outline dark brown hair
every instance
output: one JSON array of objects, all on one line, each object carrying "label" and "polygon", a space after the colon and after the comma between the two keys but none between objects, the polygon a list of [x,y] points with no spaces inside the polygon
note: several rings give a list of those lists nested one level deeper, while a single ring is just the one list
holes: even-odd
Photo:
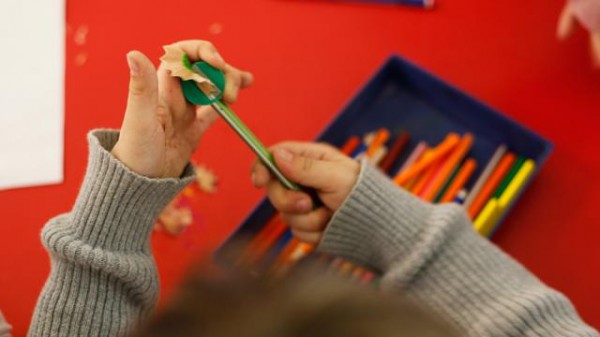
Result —
[{"label": "dark brown hair", "polygon": [[285,278],[248,277],[246,273],[217,277],[203,277],[196,271],[166,307],[135,336],[159,337],[170,336],[186,337],[190,336],[227,337],[241,336],[250,337],[318,337],[333,336],[356,337],[374,336],[381,337],[415,336],[426,337],[457,336],[447,326],[397,295],[384,293],[370,287],[360,286],[314,270],[295,273]]}]

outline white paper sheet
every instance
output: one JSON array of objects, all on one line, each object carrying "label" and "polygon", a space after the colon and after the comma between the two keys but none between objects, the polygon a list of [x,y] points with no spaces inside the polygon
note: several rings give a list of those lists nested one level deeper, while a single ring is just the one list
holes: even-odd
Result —
[{"label": "white paper sheet", "polygon": [[57,183],[62,182],[63,178],[64,55],[65,0],[0,0],[0,189]]}]

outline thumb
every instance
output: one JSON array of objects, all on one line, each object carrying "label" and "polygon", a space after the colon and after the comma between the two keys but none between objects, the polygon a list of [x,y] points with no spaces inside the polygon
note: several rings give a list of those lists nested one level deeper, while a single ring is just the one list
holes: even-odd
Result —
[{"label": "thumb", "polygon": [[158,95],[158,84],[156,70],[151,61],[143,54],[137,51],[132,51],[127,54],[127,60],[130,70],[129,94],[128,98],[126,115],[133,117],[140,115],[151,116],[154,114],[148,112],[148,110],[154,111],[157,105]]},{"label": "thumb", "polygon": [[274,150],[273,154],[275,161],[279,168],[286,177],[297,183],[305,186],[314,188],[321,191],[334,189],[339,176],[335,173],[338,171],[334,162],[308,157],[293,153],[285,148],[279,148]]}]

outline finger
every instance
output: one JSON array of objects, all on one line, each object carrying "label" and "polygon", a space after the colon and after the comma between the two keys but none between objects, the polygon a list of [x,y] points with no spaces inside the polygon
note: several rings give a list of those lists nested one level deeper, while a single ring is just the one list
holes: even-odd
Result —
[{"label": "finger", "polygon": [[224,75],[225,73],[225,84],[226,82],[225,89],[223,95],[223,99],[226,103],[233,104],[237,99],[238,93],[243,81],[241,72],[236,70],[232,67],[226,64]]},{"label": "finger", "polygon": [[590,44],[593,62],[595,67],[600,68],[600,34],[591,34],[590,37]]},{"label": "finger", "polygon": [[294,229],[305,232],[322,232],[329,221],[331,217],[331,213],[327,208],[321,207],[308,213],[304,214],[300,214],[282,213],[281,215],[284,222]]},{"label": "finger", "polygon": [[348,157],[343,154],[336,148],[328,144],[323,143],[299,142],[290,141],[282,142],[270,147],[270,151],[274,151],[277,149],[285,149],[295,154],[300,155],[311,158],[322,160],[337,160]]},{"label": "finger", "polygon": [[257,159],[253,164],[251,171],[251,178],[253,185],[257,188],[261,188],[266,186],[271,178],[271,175],[269,171],[260,160]]},{"label": "finger", "polygon": [[295,154],[285,148],[277,148],[272,152],[276,163],[284,175],[291,180],[303,185],[314,188],[321,191],[328,191],[345,182],[346,177],[343,169],[345,165],[339,161],[333,161],[300,155]]},{"label": "finger", "polygon": [[293,235],[299,240],[307,243],[314,244],[318,244],[320,241],[322,237],[322,233],[320,232],[308,232],[297,230],[293,228],[291,230]]},{"label": "finger", "polygon": [[137,51],[132,51],[127,54],[127,59],[130,70],[130,80],[126,114],[125,118],[128,119],[134,118],[137,122],[154,118],[154,112],[156,111],[158,96],[158,88],[156,71],[151,61],[143,54]]},{"label": "finger", "polygon": [[214,109],[210,106],[195,106],[195,116],[199,123],[202,130],[206,130],[215,122],[218,117],[218,115]]},{"label": "finger", "polygon": [[281,212],[299,214],[310,212],[312,208],[312,202],[309,195],[305,193],[286,189],[280,182],[272,178],[267,185],[267,194],[270,201],[277,210]]},{"label": "finger", "polygon": [[242,79],[241,86],[242,90],[243,89],[250,87],[254,82],[254,77],[252,73],[245,71],[240,71]]},{"label": "finger", "polygon": [[158,78],[159,98],[162,105],[169,108],[170,111],[178,121],[182,120],[186,126],[194,118],[194,114],[189,112],[192,111],[191,105],[187,103],[182,91],[180,79],[171,75],[169,71],[165,68],[164,63],[161,63],[158,70]]},{"label": "finger", "polygon": [[571,36],[574,31],[576,24],[576,20],[574,15],[571,9],[571,6],[567,3],[564,7],[559,17],[557,28],[557,37],[559,40],[563,40]]},{"label": "finger", "polygon": [[189,56],[192,61],[197,61],[201,60],[208,63],[214,67],[224,71],[226,70],[226,63],[223,59],[216,48],[212,43],[208,41],[198,40],[187,40],[174,43],[173,45],[180,48]]}]

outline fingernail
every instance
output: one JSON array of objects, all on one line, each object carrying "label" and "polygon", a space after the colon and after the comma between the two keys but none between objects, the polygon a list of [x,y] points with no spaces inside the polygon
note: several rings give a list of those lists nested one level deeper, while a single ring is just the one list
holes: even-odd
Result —
[{"label": "fingernail", "polygon": [[133,76],[138,76],[139,74],[139,67],[137,63],[130,54],[127,54],[127,60],[130,71],[130,74]]},{"label": "fingernail", "polygon": [[311,203],[309,200],[305,199],[302,199],[297,202],[297,209],[302,212],[309,211],[311,207]]},{"label": "fingernail", "polygon": [[253,172],[251,174],[251,180],[253,185],[255,186],[257,185],[256,180],[256,174],[257,173]]},{"label": "fingernail", "polygon": [[275,155],[281,160],[285,162],[291,162],[293,158],[293,154],[287,150],[283,149],[278,149],[275,151]]}]

